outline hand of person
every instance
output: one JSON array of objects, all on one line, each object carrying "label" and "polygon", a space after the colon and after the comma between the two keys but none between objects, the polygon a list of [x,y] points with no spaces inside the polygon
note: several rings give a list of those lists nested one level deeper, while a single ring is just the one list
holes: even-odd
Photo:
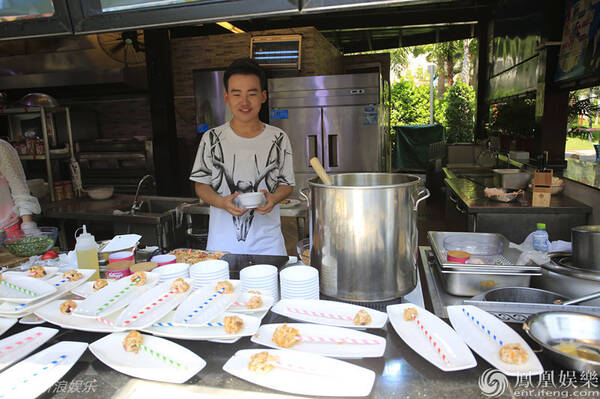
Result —
[{"label": "hand of person", "polygon": [[21,225],[21,229],[26,236],[28,236],[38,234],[41,232],[36,223],[37,222],[31,221],[23,221]]},{"label": "hand of person", "polygon": [[234,216],[240,216],[244,214],[247,210],[248,209],[241,209],[235,205],[234,200],[239,194],[240,193],[236,192],[232,194],[224,197],[222,197],[222,204],[221,208],[225,210],[229,213]]},{"label": "hand of person", "polygon": [[262,206],[256,208],[256,211],[263,215],[268,213],[271,212],[273,208],[277,203],[275,196],[266,190],[262,189],[263,190],[259,190],[264,194],[266,201]]}]

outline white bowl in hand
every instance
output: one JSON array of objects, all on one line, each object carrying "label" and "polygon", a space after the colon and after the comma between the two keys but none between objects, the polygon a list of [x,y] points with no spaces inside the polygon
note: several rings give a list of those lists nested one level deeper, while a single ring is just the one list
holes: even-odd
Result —
[{"label": "white bowl in hand", "polygon": [[249,193],[245,193],[239,194],[237,198],[239,203],[242,208],[252,209],[257,207],[261,205],[265,199],[263,192],[251,192]]}]

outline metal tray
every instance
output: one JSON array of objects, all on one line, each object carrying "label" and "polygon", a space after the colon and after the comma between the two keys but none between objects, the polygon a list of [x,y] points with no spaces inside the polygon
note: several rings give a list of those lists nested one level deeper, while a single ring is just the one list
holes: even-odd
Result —
[{"label": "metal tray", "polygon": [[[536,265],[515,265],[522,252],[518,249],[509,247],[510,242],[503,235],[495,233],[455,232],[450,232],[428,231],[428,238],[437,261],[443,270],[450,270],[464,272],[493,273],[502,271],[508,273],[519,273],[528,272],[541,273],[541,267]],[[510,264],[465,264],[449,262],[446,257],[447,252],[444,246],[444,240],[451,236],[458,236],[463,237],[467,241],[474,236],[475,238],[497,242],[498,240],[502,245],[502,251],[500,255]]]},{"label": "metal tray", "polygon": [[495,272],[485,272],[473,271],[469,272],[449,270],[442,270],[436,261],[436,265],[433,267],[442,281],[444,290],[452,295],[471,297],[482,293],[494,288],[507,287],[528,287],[532,276],[538,276],[542,273],[528,272],[517,273],[498,270]]}]

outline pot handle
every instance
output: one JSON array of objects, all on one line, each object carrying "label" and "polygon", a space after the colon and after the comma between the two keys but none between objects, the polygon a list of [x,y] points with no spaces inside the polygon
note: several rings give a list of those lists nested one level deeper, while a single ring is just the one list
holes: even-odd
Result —
[{"label": "pot handle", "polygon": [[310,200],[309,196],[310,192],[310,188],[306,187],[304,187],[298,192],[306,199],[308,206],[309,208],[310,206]]},{"label": "pot handle", "polygon": [[418,205],[420,202],[430,197],[430,193],[428,189],[426,188],[424,188],[418,192],[418,198],[414,206],[414,211],[417,211]]}]

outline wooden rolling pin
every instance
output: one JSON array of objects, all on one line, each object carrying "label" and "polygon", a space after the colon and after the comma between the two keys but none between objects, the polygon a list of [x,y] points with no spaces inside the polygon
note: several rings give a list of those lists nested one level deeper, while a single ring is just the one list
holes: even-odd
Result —
[{"label": "wooden rolling pin", "polygon": [[317,157],[313,157],[309,161],[311,165],[315,172],[323,183],[327,185],[332,185],[332,182],[330,178],[327,174],[325,170]]}]

